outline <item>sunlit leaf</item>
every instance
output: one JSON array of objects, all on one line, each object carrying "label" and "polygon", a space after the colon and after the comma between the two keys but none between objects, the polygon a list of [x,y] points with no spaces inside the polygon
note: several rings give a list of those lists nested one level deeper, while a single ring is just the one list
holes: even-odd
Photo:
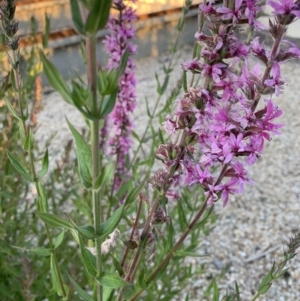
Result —
[{"label": "sunlit leaf", "polygon": [[91,161],[92,163],[91,155],[91,151],[89,147],[82,137],[79,133],[67,119],[67,121],[68,125],[72,133],[75,140],[78,165],[79,174],[82,184],[86,187],[84,188],[89,188],[92,186],[91,167]]}]

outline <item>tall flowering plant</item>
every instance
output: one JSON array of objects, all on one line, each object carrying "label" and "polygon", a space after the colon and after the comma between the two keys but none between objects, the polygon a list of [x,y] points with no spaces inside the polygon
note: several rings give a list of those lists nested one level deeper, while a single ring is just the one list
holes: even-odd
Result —
[{"label": "tall flowering plant", "polygon": [[[87,83],[72,81],[71,87],[64,81],[55,67],[41,51],[40,56],[50,84],[61,94],[62,98],[81,112],[89,126],[90,139],[81,135],[69,121],[68,125],[76,143],[77,167],[82,189],[75,188],[76,203],[81,215],[65,214],[64,218],[52,213],[56,206],[49,206],[44,179],[49,167],[48,150],[44,154],[40,164],[36,164],[34,146],[34,128],[27,121],[24,106],[24,95],[19,65],[19,42],[15,36],[19,25],[14,20],[15,5],[13,0],[6,0],[1,8],[2,29],[5,34],[8,59],[12,70],[10,78],[19,107],[14,106],[13,98],[7,97],[6,106],[20,126],[22,145],[27,159],[21,160],[11,152],[7,153],[12,166],[28,181],[34,183],[37,193],[36,216],[43,221],[47,236],[44,248],[39,246],[29,251],[50,259],[49,267],[52,287],[52,292],[40,298],[52,298],[54,290],[64,300],[74,300],[79,297],[85,301],[138,300],[174,300],[184,286],[184,280],[192,276],[192,266],[186,267],[185,256],[198,256],[199,236],[204,230],[213,211],[214,203],[221,199],[225,207],[231,194],[243,192],[245,185],[252,182],[247,173],[248,166],[254,164],[262,154],[266,142],[279,133],[282,126],[276,119],[283,113],[275,104],[276,96],[282,93],[284,82],[281,77],[280,64],[286,60],[300,57],[300,50],[293,44],[284,39],[288,25],[300,16],[300,1],[280,0],[267,2],[274,10],[275,21],[270,21],[269,32],[273,41],[270,51],[257,37],[249,44],[245,44],[239,35],[241,26],[247,25],[258,31],[264,27],[256,19],[262,7],[260,1],[248,0],[224,0],[222,5],[211,0],[199,5],[198,29],[195,35],[195,45],[192,59],[182,63],[182,75],[183,96],[177,99],[175,114],[167,116],[163,125],[167,135],[163,135],[159,130],[151,136],[153,144],[161,141],[155,154],[149,154],[163,162],[164,169],[155,172],[151,179],[146,172],[146,179],[136,172],[144,162],[139,163],[136,152],[129,171],[125,167],[125,158],[131,145],[130,135],[132,130],[131,114],[135,106],[135,92],[134,61],[127,55],[135,53],[136,48],[130,41],[134,35],[133,21],[136,17],[134,11],[121,0],[107,1],[92,0],[70,1],[74,26],[84,41],[87,67]],[[287,262],[294,257],[300,244],[300,234],[290,239],[282,261],[271,269],[262,280],[252,301],[256,300],[268,291],[274,281],[284,275]],[[104,43],[110,56],[106,69],[98,65],[96,59],[96,33],[107,26],[110,32]],[[66,251],[58,249],[65,240],[67,249],[73,248],[74,242],[80,246],[73,251],[80,256],[83,264],[71,264],[74,258],[62,258]],[[162,86],[156,76],[160,97],[166,88],[172,69],[172,63],[164,70],[166,77]],[[109,163],[101,154],[107,141],[109,152],[117,157]],[[241,300],[237,283],[235,292],[224,295],[223,300]],[[31,278],[26,278],[26,300],[30,300]],[[220,301],[218,286],[213,281],[213,300]],[[185,17],[192,1],[187,0],[182,12]],[[182,32],[184,21],[184,17],[178,21],[177,30]],[[74,241],[64,237],[67,230],[71,232]],[[110,16],[111,7],[117,10],[117,17]],[[139,150],[146,139],[146,132],[140,140]],[[108,130],[104,123],[113,125],[113,130]],[[156,125],[152,123],[151,129],[153,133]],[[82,197],[85,201],[78,204],[78,200]],[[151,124],[154,115],[149,113]],[[253,67],[253,57],[258,61]],[[184,241],[190,235],[190,243]],[[51,235],[57,235],[55,242]],[[60,233],[55,232],[57,228],[61,229]],[[154,284],[160,278],[159,285]]]}]

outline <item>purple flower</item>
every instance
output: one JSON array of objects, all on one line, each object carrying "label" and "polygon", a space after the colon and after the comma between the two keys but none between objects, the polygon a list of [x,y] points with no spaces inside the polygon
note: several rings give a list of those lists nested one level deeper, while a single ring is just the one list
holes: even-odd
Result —
[{"label": "purple flower", "polygon": [[221,193],[221,197],[223,200],[223,207],[225,207],[228,202],[229,194],[240,193],[243,188],[240,183],[240,181],[236,178],[232,178],[225,184],[221,184],[214,187],[215,192],[216,191],[220,191]]},{"label": "purple flower", "polygon": [[222,19],[225,20],[233,19],[232,20],[232,22],[234,25],[238,23],[239,20],[242,16],[242,10],[240,9],[243,2],[243,0],[236,0],[235,3],[235,8],[232,10],[226,7],[221,7],[216,9],[216,11],[222,15]]},{"label": "purple flower", "polygon": [[[130,114],[133,112],[136,104],[136,79],[134,75],[135,65],[133,60],[129,57],[125,70],[118,83],[119,89],[116,104],[112,113],[106,123],[111,123],[112,129],[110,132],[108,144],[110,147],[110,155],[117,155],[116,175],[114,188],[117,189],[127,173],[125,165],[125,159],[130,149],[132,143],[131,139],[132,123]],[[124,4],[123,0],[114,0],[113,3],[117,10],[119,10],[119,15],[116,17],[110,16],[109,21],[107,26],[109,30],[110,34],[105,38],[104,42],[106,50],[109,55],[108,66],[107,64],[108,69],[114,69],[119,67],[122,57],[127,49],[132,54],[136,52],[136,46],[132,44],[130,40],[134,37],[135,33],[133,26],[133,21],[136,20],[136,15],[134,10],[130,7]],[[104,128],[101,132],[105,132]]]},{"label": "purple flower", "polygon": [[295,0],[278,0],[276,1],[270,0],[266,2],[269,5],[274,9],[273,13],[277,15],[293,15],[297,17],[300,17],[300,14],[299,5],[298,5],[293,1]]},{"label": "purple flower", "polygon": [[202,65],[197,58],[194,58],[194,59],[186,61],[185,62],[181,64],[183,70],[185,71],[190,70],[196,73],[197,73],[201,72],[202,68]]}]

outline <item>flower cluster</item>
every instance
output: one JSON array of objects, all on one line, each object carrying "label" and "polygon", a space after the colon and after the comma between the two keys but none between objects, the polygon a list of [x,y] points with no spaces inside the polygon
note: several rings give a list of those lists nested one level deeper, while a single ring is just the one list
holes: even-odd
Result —
[{"label": "flower cluster", "polygon": [[[130,137],[132,128],[132,124],[130,115],[134,110],[136,103],[136,96],[135,91],[137,82],[134,74],[135,66],[134,61],[130,58],[129,58],[124,72],[119,81],[117,99],[117,101],[109,120],[106,120],[106,123],[112,123],[112,129],[109,141],[110,151],[109,151],[111,155],[117,155],[116,179],[115,188],[117,189],[121,181],[121,175],[126,174],[125,161],[125,157],[128,153],[131,146],[131,141]],[[133,21],[136,20],[136,16],[135,11],[121,0],[114,0],[113,2],[114,8],[119,12],[117,17],[111,15],[108,24],[110,35],[106,36],[104,43],[107,52],[110,56],[107,67],[110,69],[114,69],[119,67],[123,55],[127,50],[131,54],[136,53],[136,46],[129,41],[134,37],[135,33],[133,26]],[[104,138],[106,135],[106,127],[104,127],[102,131],[104,131]],[[135,2],[135,0],[131,0],[131,2]]]},{"label": "flower cluster", "polygon": [[[272,133],[276,135],[280,133],[281,124],[276,123],[276,119],[282,115],[282,111],[273,103],[274,95],[280,95],[284,84],[280,71],[280,63],[290,58],[300,58],[300,52],[295,45],[287,42],[283,45],[282,39],[286,33],[287,21],[284,25],[282,20],[294,20],[300,13],[299,5],[291,0],[268,1],[275,10],[275,23],[270,22],[270,33],[273,38],[273,47],[269,52],[257,37],[248,46],[239,40],[235,34],[238,30],[240,24],[247,23],[259,30],[262,26],[255,20],[256,15],[260,8],[258,1],[246,0],[229,1],[227,7],[215,7],[212,0],[207,4],[201,4],[199,8],[206,21],[205,25],[210,34],[206,34],[202,31],[196,33],[195,38],[201,46],[201,55],[182,64],[183,72],[192,72],[194,77],[200,75],[203,79],[202,86],[191,86],[186,92],[183,98],[178,100],[176,112],[174,117],[168,116],[164,124],[165,130],[174,136],[180,130],[185,141],[182,146],[187,150],[181,152],[182,156],[178,156],[178,145],[169,144],[161,147],[158,154],[159,158],[164,161],[167,171],[176,163],[178,174],[184,175],[184,185],[198,183],[204,190],[209,205],[222,197],[224,207],[228,201],[229,194],[243,192],[245,183],[251,183],[246,170],[246,165],[253,165],[263,152],[265,141],[270,141]],[[259,63],[251,69],[249,60],[251,55],[259,59]],[[235,66],[242,66],[239,72]]]}]

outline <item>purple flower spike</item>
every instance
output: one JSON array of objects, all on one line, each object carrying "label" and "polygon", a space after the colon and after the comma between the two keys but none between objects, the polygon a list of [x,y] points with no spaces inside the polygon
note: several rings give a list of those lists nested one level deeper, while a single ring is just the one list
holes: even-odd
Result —
[{"label": "purple flower spike", "polygon": [[[229,4],[236,3],[234,8],[224,7],[214,8],[212,2],[200,5],[200,9],[206,17],[205,29],[211,33],[196,32],[195,38],[202,50],[199,58],[186,62],[182,66],[186,72],[192,72],[194,78],[199,76],[201,85],[190,87],[181,99],[177,99],[177,107],[174,117],[168,116],[165,123],[165,128],[173,137],[185,137],[185,143],[180,153],[181,157],[176,157],[180,167],[174,176],[183,176],[183,185],[200,185],[204,191],[208,205],[212,204],[221,198],[225,207],[228,202],[229,195],[243,192],[245,183],[253,183],[247,176],[246,167],[255,163],[260,157],[264,149],[265,141],[270,141],[272,135],[280,134],[280,130],[283,125],[275,122],[282,114],[273,101],[273,97],[281,93],[284,82],[281,77],[280,66],[279,62],[295,57],[300,57],[300,52],[294,44],[284,41],[288,46],[282,48],[280,44],[287,28],[280,23],[287,15],[294,18],[297,14],[298,4],[294,4],[290,1],[271,2],[279,11],[274,23],[270,24],[274,44],[271,50],[266,50],[264,44],[260,44],[258,38],[254,39],[249,47],[242,43],[235,34],[239,30],[238,26],[247,22],[258,30],[255,18],[259,8],[258,1],[250,0],[238,0]],[[256,57],[261,61],[250,70],[249,55]],[[263,109],[257,109],[258,102],[262,101],[263,95],[270,95]],[[170,170],[169,160],[164,160],[166,171]],[[178,130],[185,134],[180,136]],[[194,149],[188,152],[185,148]]]},{"label": "purple flower spike", "polygon": [[[133,59],[129,58],[124,72],[119,81],[119,91],[117,95],[117,101],[113,111],[109,119],[106,123],[112,123],[113,130],[111,131],[108,143],[110,147],[110,155],[117,155],[118,160],[117,160],[115,184],[115,189],[118,189],[119,186],[124,177],[128,176],[125,164],[125,158],[129,151],[132,143],[130,136],[131,136],[132,127],[131,114],[134,110],[136,103],[136,85],[137,81],[134,75],[135,65]],[[110,57],[108,63],[108,69],[114,69],[118,67],[121,61],[122,56],[127,49],[132,54],[136,52],[136,46],[129,41],[134,37],[135,33],[133,26],[133,22],[137,17],[134,10],[126,4],[125,5],[123,0],[114,0],[113,3],[116,9],[119,10],[119,16],[116,18],[111,15],[107,26],[110,32],[110,35],[106,37],[104,42],[106,50]],[[136,1],[130,0],[134,3]]]}]

